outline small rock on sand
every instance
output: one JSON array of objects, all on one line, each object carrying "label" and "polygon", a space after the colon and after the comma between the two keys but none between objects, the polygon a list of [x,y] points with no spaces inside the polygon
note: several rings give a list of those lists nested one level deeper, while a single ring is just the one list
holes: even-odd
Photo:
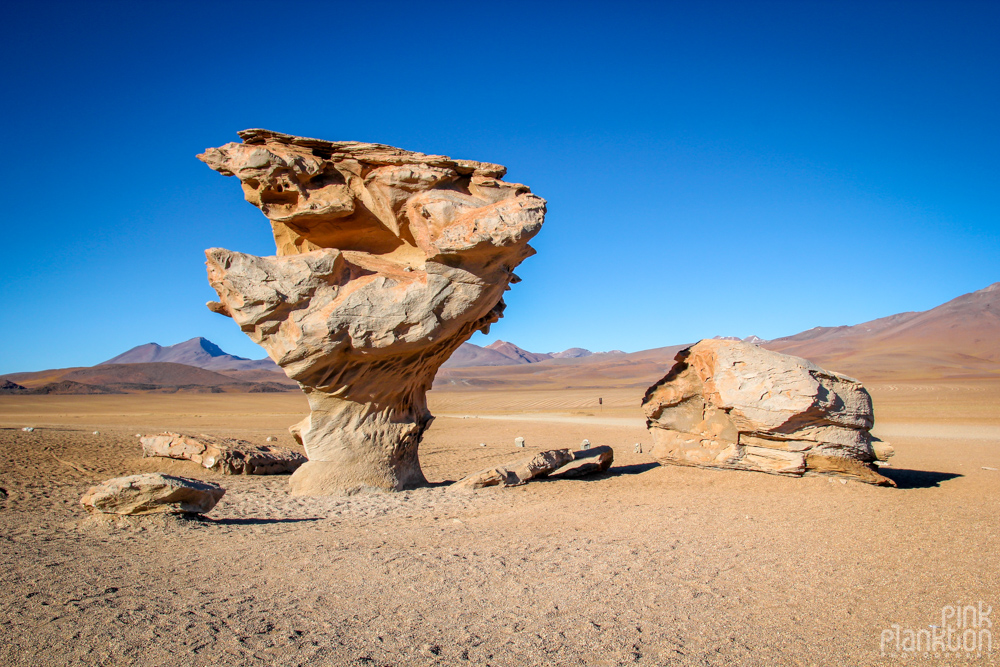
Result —
[{"label": "small rock on sand", "polygon": [[578,477],[607,470],[613,462],[613,451],[611,447],[601,446],[592,449],[573,452],[567,449],[538,452],[533,456],[500,466],[486,469],[465,477],[452,485],[451,489],[470,490],[493,486],[519,486],[532,479],[555,474],[561,477]]},{"label": "small rock on sand", "polygon": [[525,439],[522,437],[516,437],[514,441],[515,446],[521,448],[525,447]]},{"label": "small rock on sand", "polygon": [[560,468],[573,460],[573,454],[567,449],[539,452],[530,457],[507,464],[483,470],[468,476],[451,485],[451,489],[476,489],[492,486],[516,486],[524,484],[529,480],[535,477],[546,475]]},{"label": "small rock on sand", "polygon": [[225,494],[225,489],[216,484],[198,480],[155,473],[149,473],[111,479],[89,489],[81,499],[81,503],[88,511],[107,514],[134,515],[169,513],[184,513],[201,514],[209,512]]},{"label": "small rock on sand", "polygon": [[588,449],[573,452],[573,461],[554,473],[560,477],[571,478],[580,477],[592,474],[604,472],[612,465],[614,458],[614,453],[612,448],[608,446],[599,446]]}]

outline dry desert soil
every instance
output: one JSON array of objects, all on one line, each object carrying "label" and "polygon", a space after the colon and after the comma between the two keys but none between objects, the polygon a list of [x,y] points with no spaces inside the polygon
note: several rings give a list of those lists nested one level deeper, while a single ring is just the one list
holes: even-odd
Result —
[{"label": "dry desert soil", "polygon": [[[940,625],[943,606],[983,603],[1000,611],[1000,381],[873,384],[878,434],[898,452],[886,472],[899,488],[881,488],[825,477],[788,478],[745,472],[658,466],[633,446],[650,444],[638,405],[643,388],[433,391],[429,398],[437,418],[421,446],[421,461],[432,486],[402,493],[363,493],[348,497],[298,498],[287,494],[287,477],[224,477],[189,462],[141,458],[136,435],[165,429],[226,435],[294,447],[286,428],[307,411],[300,394],[0,396],[0,665],[761,665],[996,664],[1000,650],[910,655],[882,642],[882,633]],[[82,492],[102,479],[145,471],[161,471],[220,482],[229,492],[204,519],[164,517],[109,520],[88,516],[78,504]],[[512,443],[525,436],[529,451],[576,446],[584,439],[614,447],[617,458],[609,473],[582,480],[551,479],[513,488],[456,494],[442,483],[525,454]]]}]

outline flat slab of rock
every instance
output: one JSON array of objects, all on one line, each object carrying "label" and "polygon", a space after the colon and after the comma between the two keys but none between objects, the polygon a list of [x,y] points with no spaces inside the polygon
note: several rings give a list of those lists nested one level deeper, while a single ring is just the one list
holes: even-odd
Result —
[{"label": "flat slab of rock", "polygon": [[302,454],[275,446],[260,446],[243,440],[223,438],[205,435],[192,436],[166,432],[161,434],[144,436],[140,439],[145,457],[161,457],[194,461],[206,468],[229,474],[257,475],[291,473],[308,460]]},{"label": "flat slab of rock", "polygon": [[109,514],[128,515],[141,515],[167,513],[179,513],[202,514],[209,512],[225,494],[225,489],[216,484],[188,478],[166,475],[159,473],[148,473],[111,479],[89,489],[81,499],[81,504],[89,511]]},{"label": "flat slab of rock", "polygon": [[551,473],[573,461],[573,453],[568,449],[560,449],[540,452],[526,458],[504,465],[482,470],[466,477],[452,485],[451,489],[477,489],[492,486],[516,486],[524,484],[531,479]]},{"label": "flat slab of rock", "polygon": [[555,474],[561,477],[572,478],[606,471],[613,462],[613,448],[606,446],[600,446],[592,449],[573,451],[566,449],[544,451],[512,463],[483,470],[468,476],[453,484],[450,488],[471,490],[492,486],[518,486],[526,483],[530,480]]},{"label": "flat slab of rock", "polygon": [[610,446],[599,446],[588,449],[573,452],[574,460],[553,473],[558,477],[569,478],[581,477],[593,474],[602,473],[608,470],[614,461],[614,452]]},{"label": "flat slab of rock", "polygon": [[857,380],[823,369],[803,359],[774,352],[741,341],[705,340],[676,354],[674,366],[664,378],[648,390],[642,403],[654,444],[651,455],[662,464],[742,469],[797,476],[812,473],[837,474],[873,484],[894,486],[893,482],[879,474],[872,464],[878,458],[891,456],[891,448],[881,447],[877,453],[872,444],[873,409],[870,395]]}]

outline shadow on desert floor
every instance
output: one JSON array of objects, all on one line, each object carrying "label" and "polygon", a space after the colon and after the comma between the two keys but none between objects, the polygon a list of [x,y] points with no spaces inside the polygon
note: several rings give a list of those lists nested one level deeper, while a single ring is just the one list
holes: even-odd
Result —
[{"label": "shadow on desert floor", "polygon": [[220,525],[253,525],[276,524],[284,524],[319,521],[324,517],[284,518],[268,518],[254,517],[232,518],[221,518],[217,519],[204,516],[198,516],[187,519],[201,523]]},{"label": "shadow on desert floor", "polygon": [[[940,488],[940,484],[963,476],[957,473],[940,472],[897,468],[881,468],[878,472],[893,481],[898,489],[909,489]],[[638,475],[661,466],[657,463],[652,462],[611,467],[607,472],[580,478],[580,481],[596,482],[613,477],[628,475]],[[558,481],[559,477],[556,475],[550,478],[540,478],[533,481]]]},{"label": "shadow on desert floor", "polygon": [[952,473],[883,467],[879,469],[879,473],[895,482],[898,489],[940,488],[940,483],[964,476],[957,473]]},{"label": "shadow on desert floor", "polygon": [[624,475],[635,475],[643,473],[655,468],[660,467],[660,463],[651,462],[647,463],[642,463],[618,466],[614,466],[598,477],[612,477]]}]

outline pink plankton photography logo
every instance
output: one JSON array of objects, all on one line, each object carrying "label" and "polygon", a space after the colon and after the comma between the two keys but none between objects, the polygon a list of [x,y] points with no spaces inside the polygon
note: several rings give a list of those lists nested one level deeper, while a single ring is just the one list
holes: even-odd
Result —
[{"label": "pink plankton photography logo", "polygon": [[991,656],[993,648],[992,635],[992,606],[980,601],[975,605],[947,605],[941,609],[940,625],[933,624],[919,629],[905,628],[895,623],[880,632],[880,649],[883,656],[898,657],[920,656],[930,658],[944,658],[971,659]]}]

